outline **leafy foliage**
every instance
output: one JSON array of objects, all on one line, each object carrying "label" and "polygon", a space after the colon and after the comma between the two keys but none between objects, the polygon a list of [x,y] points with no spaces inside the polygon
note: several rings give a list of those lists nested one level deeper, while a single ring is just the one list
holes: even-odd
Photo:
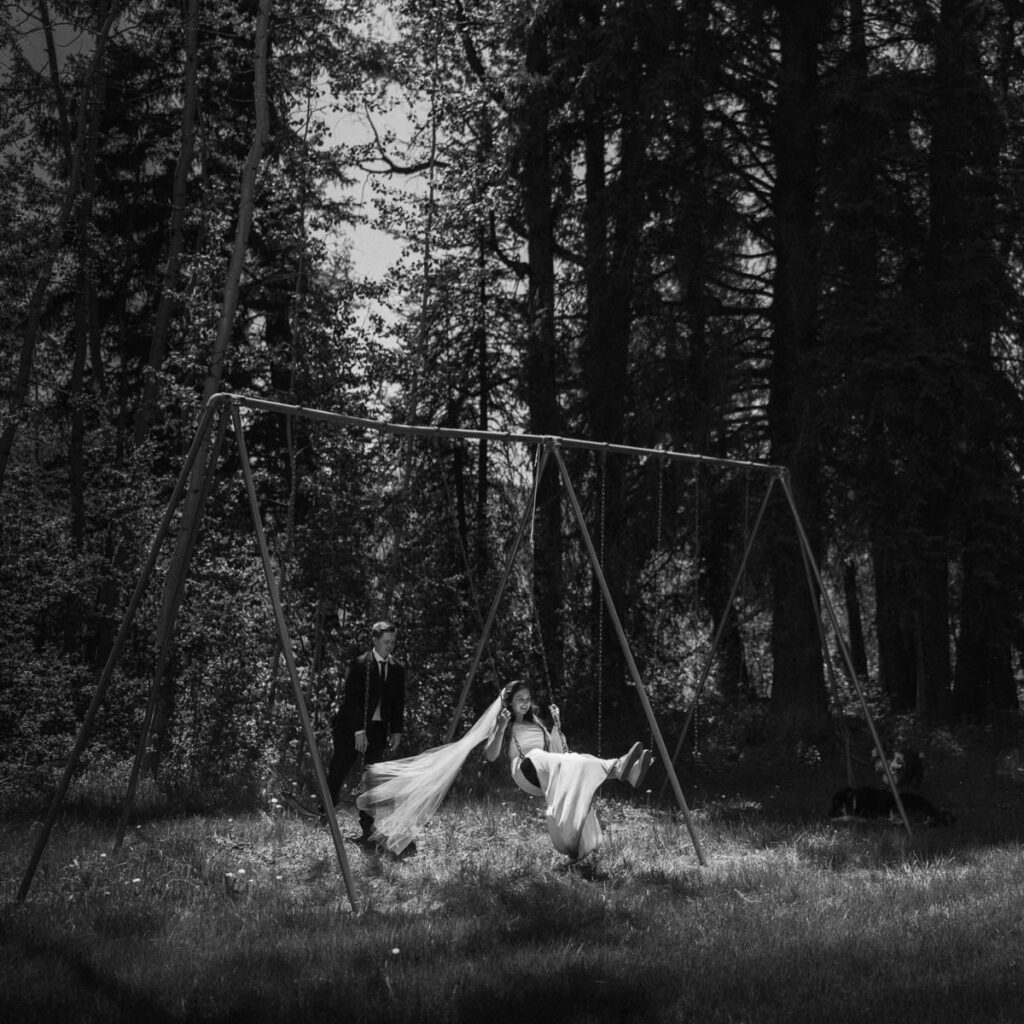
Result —
[{"label": "leafy foliage", "polygon": [[[792,18],[794,4],[553,2],[272,0],[268,40],[268,133],[251,193],[253,216],[236,297],[224,293],[246,197],[239,182],[257,131],[257,3],[52,3],[53,64],[39,10],[3,25],[4,86],[0,93],[0,313],[3,422],[0,426],[0,754],[27,787],[63,762],[113,644],[209,388],[379,420],[479,431],[534,430],[647,449],[646,459],[565,452],[590,536],[657,711],[674,731],[696,703],[696,722],[723,737],[787,730],[820,747],[827,672],[784,502],[772,499],[758,548],[745,551],[764,494],[742,462],[786,461],[829,600],[869,624],[859,654],[879,709],[941,722],[1017,708],[1024,591],[1020,536],[1020,63],[1012,7],[967,2],[823,5],[815,22]],[[381,615],[396,618],[410,675],[410,743],[427,746],[443,736],[529,498],[534,468],[524,447],[471,437],[439,442],[292,417],[245,413],[246,442],[303,688],[325,741],[341,666]],[[256,793],[273,775],[309,772],[230,435],[217,465],[157,705],[160,784],[192,799],[228,782]],[[512,569],[468,714],[507,678],[528,673],[592,736],[645,726],[577,523],[548,470],[531,532]],[[128,764],[147,710],[178,555],[161,549],[96,729],[97,761]],[[349,226],[367,218],[401,247],[391,270],[371,282],[345,246]],[[735,462],[682,469],[656,457],[667,446]]]}]

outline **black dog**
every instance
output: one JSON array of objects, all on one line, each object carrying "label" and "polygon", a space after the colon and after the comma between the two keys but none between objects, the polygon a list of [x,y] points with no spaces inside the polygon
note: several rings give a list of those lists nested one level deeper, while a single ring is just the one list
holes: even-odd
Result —
[{"label": "black dog", "polygon": [[868,786],[858,788],[848,787],[836,793],[833,798],[829,816],[833,818],[871,818],[888,817],[895,808],[895,802],[890,791]]},{"label": "black dog", "polygon": [[[875,787],[848,787],[834,794],[829,815],[832,819],[841,818],[874,819],[885,818],[897,822],[901,820],[892,792]],[[950,813],[939,810],[921,795],[913,793],[900,793],[900,800],[910,822],[930,827],[942,825],[947,826],[955,823],[955,817]]]},{"label": "black dog", "polygon": [[[890,756],[888,764],[890,772],[897,788],[901,793],[907,789],[920,789],[923,781],[924,757],[922,753],[911,750],[897,750]],[[876,772],[884,779],[885,775],[885,763],[877,748],[873,748],[872,755]]]}]

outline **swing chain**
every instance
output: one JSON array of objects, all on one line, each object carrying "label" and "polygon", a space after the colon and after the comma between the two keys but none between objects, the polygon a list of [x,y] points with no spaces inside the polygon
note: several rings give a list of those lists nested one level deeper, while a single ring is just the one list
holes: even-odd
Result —
[{"label": "swing chain", "polygon": [[694,503],[695,507],[694,518],[694,544],[693,548],[694,570],[694,603],[696,609],[699,584],[700,564],[701,506],[700,471],[700,464],[694,466]]},{"label": "swing chain", "polygon": [[[693,598],[691,611],[693,636],[698,637],[698,623],[700,607],[700,548],[701,514],[700,462],[694,465],[694,531],[693,554]],[[693,753],[695,758],[699,758],[699,716],[696,704],[698,697],[695,693],[693,712],[693,730],[694,740]],[[695,639],[694,650],[698,649],[698,643]]]},{"label": "swing chain", "polygon": [[[600,758],[603,750],[603,704],[605,612],[599,591],[597,603],[598,625],[598,708],[597,753]],[[601,470],[599,520],[600,537],[599,561],[603,571],[605,563],[606,537],[606,497],[607,451],[603,449],[601,459]]]},{"label": "swing chain", "polygon": [[[537,487],[535,487],[533,509],[531,515],[530,542],[530,568],[527,572],[527,578],[528,602],[530,606],[530,623],[531,631],[535,636],[536,643],[539,649],[545,688],[550,699],[554,699],[550,670],[545,648],[544,637],[536,600],[536,592],[532,567],[536,564],[535,532],[536,514],[536,501]],[[540,470],[540,449],[535,454],[534,475]]]},{"label": "swing chain", "polygon": [[657,509],[656,530],[656,540],[655,549],[660,555],[662,543],[663,518],[664,485],[665,463],[664,459],[659,458],[658,463]]}]

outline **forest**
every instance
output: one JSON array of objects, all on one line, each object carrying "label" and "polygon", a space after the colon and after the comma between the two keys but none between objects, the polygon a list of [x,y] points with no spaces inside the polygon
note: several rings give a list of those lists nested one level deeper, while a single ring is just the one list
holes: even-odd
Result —
[{"label": "forest", "polygon": [[[344,658],[368,644],[370,623],[392,618],[410,675],[410,745],[422,749],[443,737],[502,572],[510,572],[471,705],[480,710],[505,681],[527,675],[597,747],[643,720],[564,482],[529,449],[500,435],[581,438],[609,448],[564,450],[587,530],[669,744],[691,716],[690,754],[776,740],[802,752],[830,748],[859,715],[855,681],[888,731],[1005,720],[1018,714],[1024,644],[1022,319],[1024,216],[1024,2],[996,0],[17,0],[0,25],[0,206],[0,789],[19,798],[49,792],[68,758],[204,409],[222,391],[379,422],[467,431],[475,436],[394,434],[291,415],[247,412],[245,441],[304,691],[325,743]],[[82,771],[126,776],[145,721],[144,772],[178,794],[261,787],[304,770],[303,746],[241,476],[238,440],[231,430],[181,504],[117,666]],[[810,577],[789,508],[760,467],[783,467],[822,581]],[[351,233],[367,225],[392,240],[385,269],[366,266]],[[530,524],[519,555],[505,561],[523,517]],[[707,456],[681,465],[658,451]]]}]

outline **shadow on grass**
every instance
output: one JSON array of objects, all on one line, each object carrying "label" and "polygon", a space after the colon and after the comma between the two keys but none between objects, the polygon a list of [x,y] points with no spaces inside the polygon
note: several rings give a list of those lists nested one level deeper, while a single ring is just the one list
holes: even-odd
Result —
[{"label": "shadow on grass", "polygon": [[[153,1024],[168,1024],[181,1018],[169,1013],[163,1000],[138,986],[118,981],[112,973],[98,968],[77,938],[57,936],[33,927],[26,908],[19,908],[9,915],[5,913],[0,931],[0,946],[4,951],[7,982],[0,993],[0,1018],[8,1022],[38,1022],[48,1024],[85,1024],[102,1021],[114,1024],[143,1021]],[[119,911],[114,918],[105,919],[109,933],[122,939],[154,934],[160,926],[154,915],[144,913],[131,922]]]},{"label": "shadow on grass", "polygon": [[467,1021],[486,1021],[492,1024],[521,1024],[525,1021],[547,1019],[563,1021],[622,1022],[650,1019],[656,1004],[652,995],[658,991],[658,971],[630,971],[628,979],[580,967],[507,978],[505,984],[496,986],[493,979],[468,986],[459,994],[455,1004],[456,1019]]}]

